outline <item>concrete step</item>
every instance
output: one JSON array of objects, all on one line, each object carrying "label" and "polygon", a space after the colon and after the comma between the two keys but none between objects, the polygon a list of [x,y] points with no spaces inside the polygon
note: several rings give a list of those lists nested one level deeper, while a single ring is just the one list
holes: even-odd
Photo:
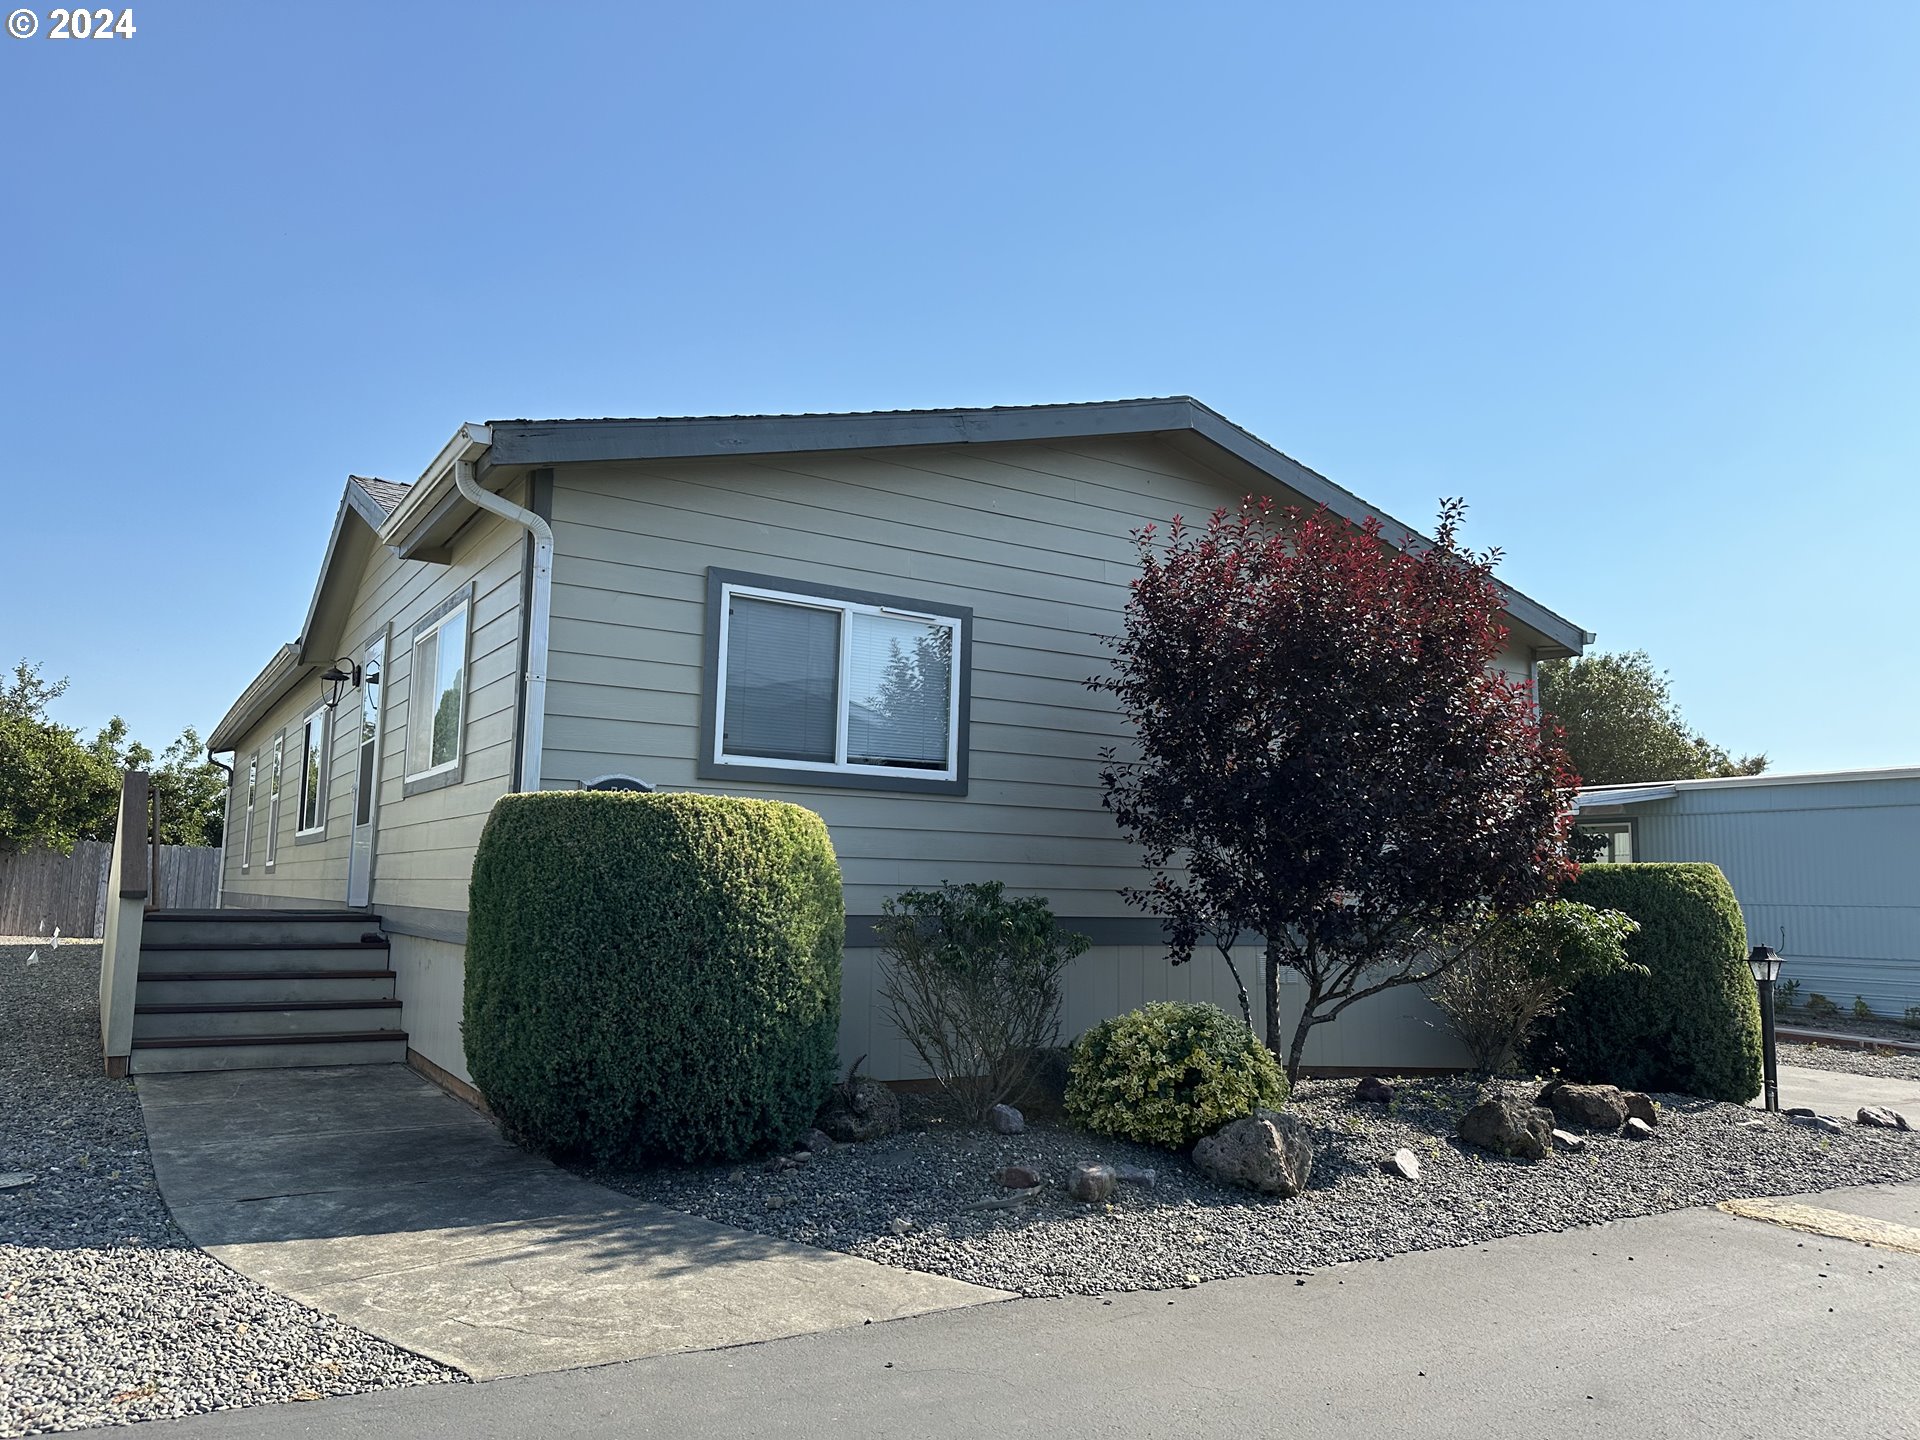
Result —
[{"label": "concrete step", "polygon": [[368,968],[360,970],[240,972],[215,972],[154,978],[143,974],[136,986],[136,1013],[140,1007],[165,1004],[208,1005],[269,1002],[294,1003],[391,999],[395,994],[395,978],[389,970]]},{"label": "concrete step", "polygon": [[405,1063],[407,1038],[403,1031],[374,1030],[303,1036],[239,1036],[135,1041],[129,1061],[130,1074]]},{"label": "concrete step", "polygon": [[390,948],[384,939],[378,943],[324,942],[292,945],[253,941],[221,946],[198,944],[177,946],[142,943],[139,972],[143,977],[193,973],[357,970],[386,967]]},{"label": "concrete step", "polygon": [[136,1006],[132,1035],[136,1045],[145,1040],[243,1036],[322,1035],[388,1028],[398,1031],[401,1008],[396,999],[374,999],[361,1001],[303,1002],[266,1001],[219,1004],[152,1004]]},{"label": "concrete step", "polygon": [[294,911],[262,909],[202,911],[153,911],[144,916],[143,940],[176,944],[197,943],[217,945],[230,943],[291,941],[298,943],[356,941],[362,934],[380,932],[380,916],[356,911]]}]

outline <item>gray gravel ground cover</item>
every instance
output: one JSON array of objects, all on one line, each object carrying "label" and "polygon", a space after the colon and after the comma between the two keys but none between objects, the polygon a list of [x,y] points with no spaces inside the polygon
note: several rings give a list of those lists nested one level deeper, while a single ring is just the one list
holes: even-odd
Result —
[{"label": "gray gravel ground cover", "polygon": [[1888,1078],[1920,1081],[1920,1053],[1904,1052],[1887,1049],[1866,1050],[1850,1047],[1778,1041],[1777,1052],[1780,1063],[1819,1069]]},{"label": "gray gravel ground cover", "polygon": [[130,1081],[103,1078],[97,1045],[99,942],[0,941],[0,1175],[27,1173],[34,1182],[0,1192],[0,1436],[8,1437],[462,1378],[454,1372],[246,1280],[191,1245],[173,1224],[155,1185],[138,1099]]},{"label": "gray gravel ground cover", "polygon": [[[1168,1288],[1251,1274],[1298,1273],[1314,1267],[1596,1223],[1744,1196],[1793,1193],[1858,1183],[1920,1178],[1920,1136],[1860,1128],[1830,1137],[1739,1106],[1663,1095],[1657,1137],[1642,1142],[1596,1133],[1583,1154],[1557,1152],[1533,1165],[1462,1148],[1451,1137],[1455,1121],[1484,1091],[1472,1080],[1400,1081],[1392,1109],[1353,1102],[1353,1080],[1304,1081],[1289,1107],[1313,1128],[1317,1153],[1308,1191],[1290,1201],[1215,1186],[1179,1154],[1095,1138],[1059,1123],[1039,1123],[1013,1138],[945,1121],[925,1103],[909,1102],[909,1126],[896,1136],[819,1155],[799,1168],[770,1172],[762,1165],[597,1172],[595,1178],[641,1197],[754,1231],[1037,1297]],[[1059,1187],[1072,1165],[1088,1159],[1157,1168],[1158,1184],[1151,1190],[1122,1187],[1110,1205],[1074,1203]],[[991,1176],[1010,1163],[1033,1166],[1047,1178],[1034,1199],[1011,1211],[967,1207],[1006,1195]],[[1416,1152],[1424,1171],[1417,1183],[1382,1174],[1378,1161],[1403,1146]],[[1532,1095],[1538,1083],[1499,1087]]]}]

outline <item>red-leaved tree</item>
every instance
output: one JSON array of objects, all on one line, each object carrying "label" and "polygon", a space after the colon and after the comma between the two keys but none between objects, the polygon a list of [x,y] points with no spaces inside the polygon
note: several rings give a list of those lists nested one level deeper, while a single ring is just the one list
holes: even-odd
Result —
[{"label": "red-leaved tree", "polygon": [[1530,687],[1492,668],[1506,637],[1496,551],[1472,553],[1457,544],[1462,502],[1443,502],[1434,541],[1387,545],[1375,520],[1356,528],[1327,512],[1277,511],[1265,500],[1215,514],[1203,531],[1174,520],[1162,544],[1152,526],[1136,534],[1140,560],[1111,674],[1088,683],[1113,695],[1138,734],[1139,758],[1103,750],[1105,801],[1156,877],[1127,898],[1167,924],[1176,965],[1205,937],[1225,948],[1245,931],[1264,939],[1267,1042],[1280,1055],[1279,971],[1291,968],[1306,982],[1306,1004],[1283,1059],[1296,1078],[1309,1032],[1371,994],[1432,979],[1449,965],[1463,928],[1544,897],[1575,870],[1567,852],[1574,779],[1555,735],[1542,735]]}]

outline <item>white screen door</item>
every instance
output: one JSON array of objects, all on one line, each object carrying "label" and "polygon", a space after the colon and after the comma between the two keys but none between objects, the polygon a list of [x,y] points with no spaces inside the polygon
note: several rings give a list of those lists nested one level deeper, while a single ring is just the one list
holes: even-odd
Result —
[{"label": "white screen door", "polygon": [[353,802],[347,901],[350,906],[364,906],[369,903],[377,812],[381,733],[383,728],[382,703],[386,638],[383,634],[368,641],[364,662],[361,715],[358,737],[358,763]]}]

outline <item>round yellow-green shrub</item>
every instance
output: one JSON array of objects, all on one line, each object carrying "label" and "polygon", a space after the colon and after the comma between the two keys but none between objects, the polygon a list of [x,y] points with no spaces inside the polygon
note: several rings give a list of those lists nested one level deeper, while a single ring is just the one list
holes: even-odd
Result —
[{"label": "round yellow-green shrub", "polygon": [[1256,1035],[1219,1007],[1202,1003],[1157,1002],[1094,1025],[1073,1046],[1064,1106],[1069,1119],[1093,1133],[1181,1150],[1232,1121],[1260,1108],[1279,1109],[1289,1096],[1285,1073]]}]

